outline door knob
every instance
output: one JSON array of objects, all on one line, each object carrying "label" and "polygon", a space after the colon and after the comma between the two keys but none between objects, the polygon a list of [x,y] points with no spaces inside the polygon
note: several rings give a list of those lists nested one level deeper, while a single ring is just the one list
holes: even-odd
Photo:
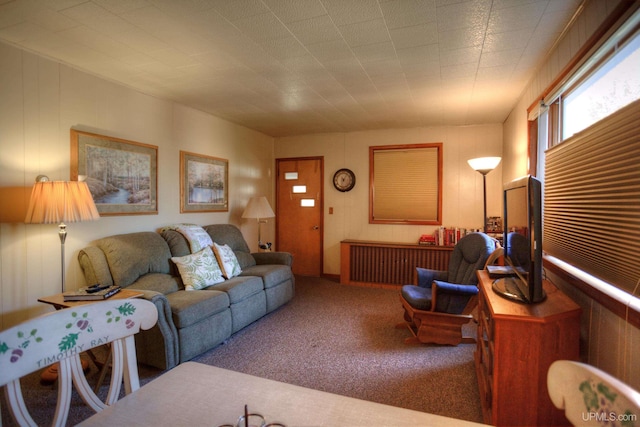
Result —
[{"label": "door knob", "polygon": [[319,228],[319,226],[315,225],[314,227],[313,225],[313,230],[318,230]]}]

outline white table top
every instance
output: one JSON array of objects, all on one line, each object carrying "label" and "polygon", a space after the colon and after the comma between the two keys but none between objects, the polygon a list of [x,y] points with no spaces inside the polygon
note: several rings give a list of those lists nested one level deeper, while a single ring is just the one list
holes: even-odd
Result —
[{"label": "white table top", "polygon": [[367,427],[396,426],[469,427],[482,425],[476,423],[365,401],[266,379],[193,362],[182,364],[142,387],[137,391],[125,397],[112,406],[84,421],[81,426],[207,426],[216,427],[223,424],[235,424],[244,411],[244,404],[248,405],[249,412],[257,412],[264,416],[267,423],[280,422],[288,427],[311,426],[358,426]]}]

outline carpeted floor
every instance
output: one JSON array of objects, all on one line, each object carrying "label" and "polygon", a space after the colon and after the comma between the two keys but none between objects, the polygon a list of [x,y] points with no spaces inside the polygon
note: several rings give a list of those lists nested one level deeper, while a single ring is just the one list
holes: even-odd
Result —
[{"label": "carpeted floor", "polygon": [[[295,298],[291,302],[232,336],[226,343],[195,358],[194,361],[298,385],[371,401],[473,421],[482,422],[477,382],[473,362],[474,344],[462,344],[457,347],[443,346],[406,346],[403,340],[411,334],[406,330],[393,327],[403,319],[397,291],[382,289],[345,286],[325,279],[297,277]],[[45,411],[56,407],[52,387],[39,385],[39,376],[23,381],[23,388],[36,417],[46,421]],[[75,395],[70,418],[70,425],[92,414]],[[141,366],[141,384],[146,383],[163,372]],[[3,425],[12,425],[6,416],[6,407],[3,407]],[[474,334],[474,324],[465,327],[468,335]],[[88,380],[96,382],[97,372],[92,371]],[[100,391],[106,393],[106,385]]]}]

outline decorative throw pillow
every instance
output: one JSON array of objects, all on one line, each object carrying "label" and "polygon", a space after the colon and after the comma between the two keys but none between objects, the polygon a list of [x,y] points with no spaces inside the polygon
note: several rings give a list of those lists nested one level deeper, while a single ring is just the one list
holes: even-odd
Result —
[{"label": "decorative throw pillow", "polygon": [[205,247],[204,249],[194,254],[187,255],[182,257],[171,257],[172,261],[177,265],[179,271],[186,290],[197,290],[225,281],[219,265],[212,251],[211,247]]},{"label": "decorative throw pillow", "polygon": [[229,279],[240,274],[242,271],[238,261],[232,249],[227,245],[220,245],[214,242],[213,247],[214,252],[220,266],[222,273],[225,278]]}]

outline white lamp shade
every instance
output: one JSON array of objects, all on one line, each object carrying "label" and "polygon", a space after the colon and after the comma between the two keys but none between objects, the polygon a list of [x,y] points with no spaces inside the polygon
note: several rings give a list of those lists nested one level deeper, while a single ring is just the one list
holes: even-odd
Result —
[{"label": "white lamp shade", "polygon": [[483,157],[481,158],[476,158],[468,160],[468,164],[475,170],[485,175],[497,167],[501,160],[501,157]]},{"label": "white lamp shade", "polygon": [[26,216],[25,223],[36,224],[42,224],[86,221],[99,219],[100,217],[86,182],[70,181],[46,181],[44,182],[36,182],[32,190],[30,201]]},{"label": "white lamp shade", "polygon": [[275,215],[267,200],[265,196],[258,196],[250,198],[249,202],[242,215],[242,218],[258,218],[256,219],[275,217]]}]

